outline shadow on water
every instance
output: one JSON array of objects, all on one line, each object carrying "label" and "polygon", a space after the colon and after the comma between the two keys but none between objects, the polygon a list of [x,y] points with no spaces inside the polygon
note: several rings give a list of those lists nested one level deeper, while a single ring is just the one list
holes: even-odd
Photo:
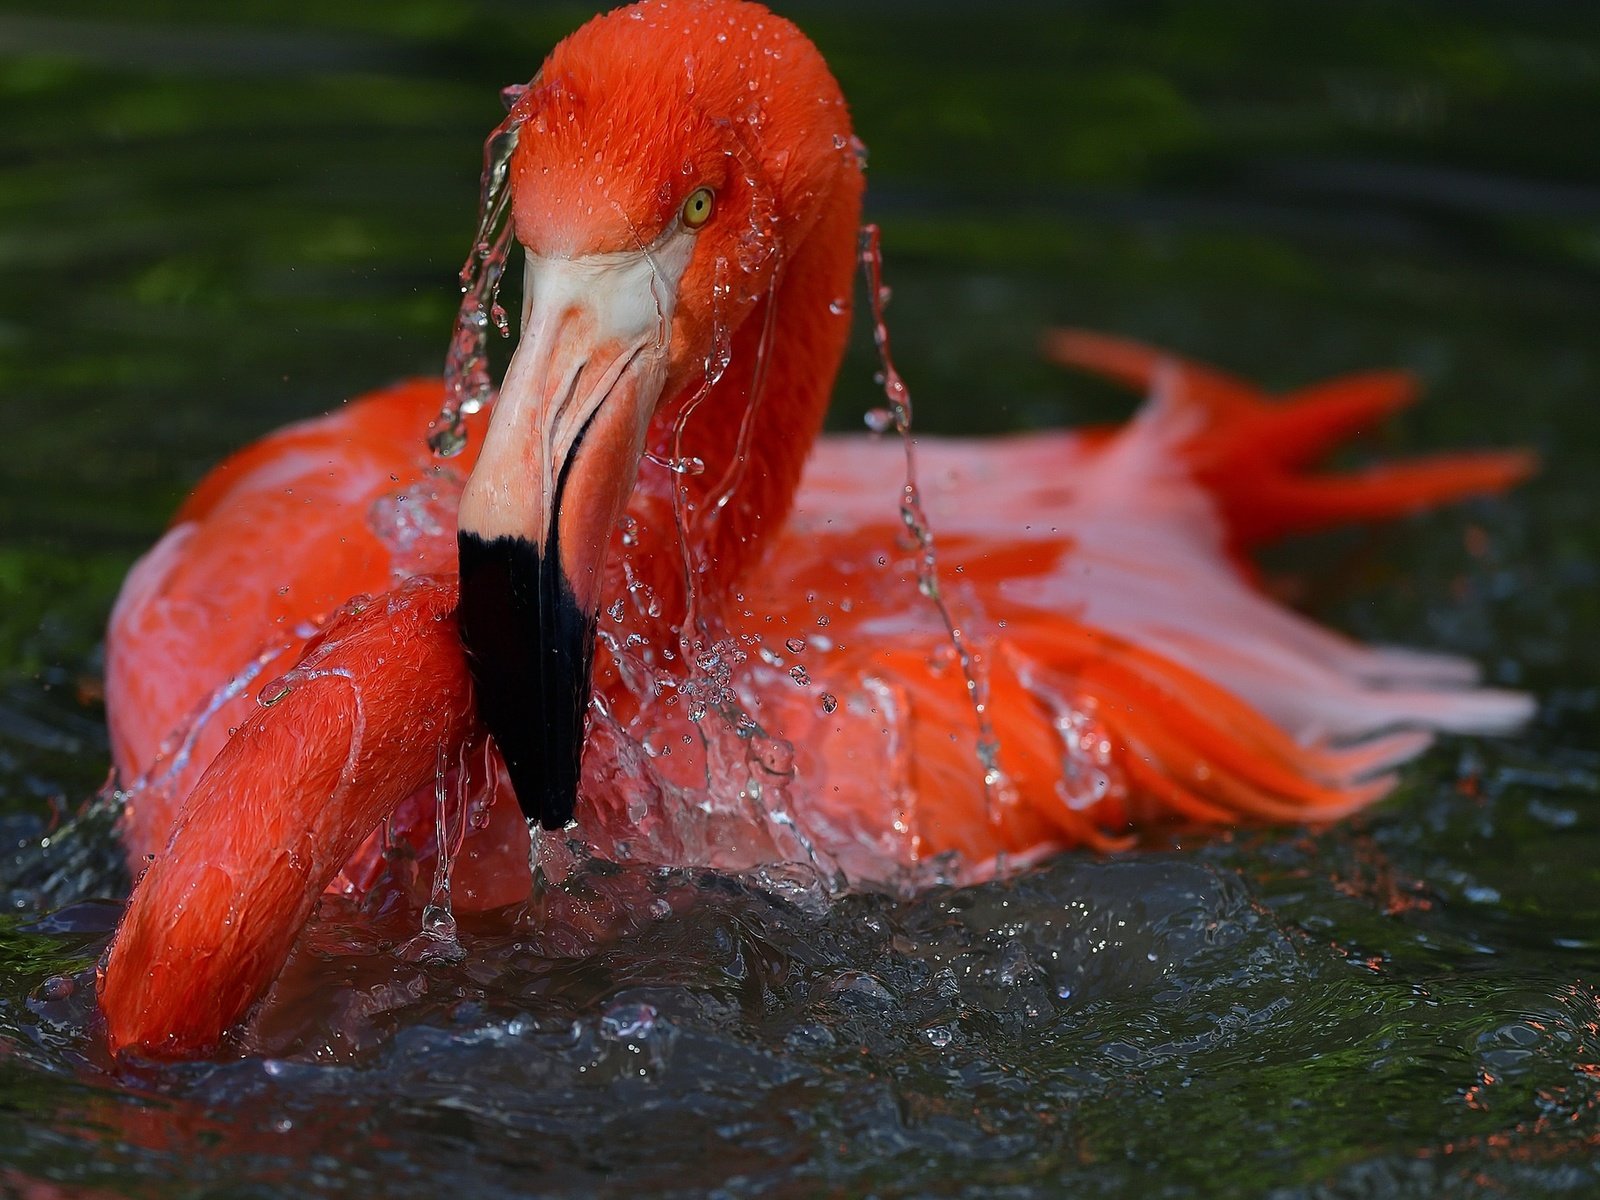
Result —
[{"label": "shadow on water", "polygon": [[[924,429],[991,431],[1121,416],[1121,399],[1035,362],[1039,330],[1066,321],[1136,334],[1285,388],[1348,368],[1400,364],[1423,376],[1430,401],[1389,434],[1390,449],[1522,442],[1545,455],[1546,473],[1514,499],[1286,549],[1270,565],[1300,600],[1358,636],[1464,652],[1545,701],[1534,729],[1508,743],[1445,742],[1375,814],[1336,830],[1246,833],[1108,861],[1070,854],[1006,883],[817,906],[805,891],[710,874],[588,870],[565,901],[636,913],[631,933],[596,951],[551,943],[538,916],[464,928],[465,960],[419,964],[393,952],[415,929],[329,908],[239,1047],[203,1065],[109,1067],[95,1039],[89,983],[127,887],[105,816],[72,816],[104,780],[108,753],[97,697],[100,626],[122,574],[203,470],[237,443],[397,375],[438,370],[496,86],[523,77],[582,11],[420,1],[354,12],[247,2],[226,20],[183,0],[125,10],[92,0],[69,16],[37,6],[0,8],[0,402],[8,448],[0,485],[0,875],[0,1194],[322,1194],[733,1194],[1560,1195],[1600,1188],[1600,726],[1594,314],[1600,307],[1600,163],[1578,131],[1600,125],[1600,33],[1574,9],[1478,5],[1078,6],[992,11],[792,5],[839,72],[872,155],[870,208],[884,224],[898,359],[916,389]],[[847,365],[833,421],[852,429],[875,402],[870,343],[860,338]]]}]

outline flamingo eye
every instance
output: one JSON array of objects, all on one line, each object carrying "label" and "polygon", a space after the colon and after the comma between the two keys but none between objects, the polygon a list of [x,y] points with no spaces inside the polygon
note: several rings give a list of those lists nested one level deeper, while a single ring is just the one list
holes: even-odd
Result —
[{"label": "flamingo eye", "polygon": [[707,222],[712,214],[714,206],[714,192],[708,187],[700,187],[690,194],[684,203],[681,213],[683,223],[690,228],[699,228]]}]

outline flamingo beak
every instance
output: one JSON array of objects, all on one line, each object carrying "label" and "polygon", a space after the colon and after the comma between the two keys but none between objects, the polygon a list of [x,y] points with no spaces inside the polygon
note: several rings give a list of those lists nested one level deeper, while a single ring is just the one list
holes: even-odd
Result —
[{"label": "flamingo beak", "polygon": [[591,693],[593,649],[606,550],[635,484],[649,422],[665,385],[672,312],[688,250],[672,238],[648,250],[564,258],[528,255],[521,336],[493,409],[479,460],[464,490],[457,517],[460,581],[459,627],[475,685],[477,711],[497,743],[524,814],[551,830],[572,821],[579,786],[584,728]]}]

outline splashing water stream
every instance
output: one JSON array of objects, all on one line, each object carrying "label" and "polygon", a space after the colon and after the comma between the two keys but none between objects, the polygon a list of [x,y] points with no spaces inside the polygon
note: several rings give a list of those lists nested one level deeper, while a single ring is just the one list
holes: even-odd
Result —
[{"label": "splashing water stream", "polygon": [[[406,956],[444,962],[460,961],[466,953],[459,940],[457,921],[451,905],[451,872],[467,830],[467,798],[464,793],[466,757],[472,752],[470,744],[462,747],[454,772],[450,770],[446,748],[441,744],[436,755],[434,790],[434,831],[437,850],[432,883],[427,902],[422,911],[420,932],[402,950]],[[457,826],[451,833],[450,808],[456,809]]]},{"label": "splashing water stream", "polygon": [[473,247],[458,275],[462,298],[444,368],[445,402],[427,437],[431,449],[442,458],[457,455],[467,444],[463,418],[479,411],[491,400],[495,390],[488,355],[488,339],[491,326],[504,338],[510,335],[509,321],[499,302],[499,290],[514,241],[514,227],[510,217],[509,167],[526,114],[519,102],[534,84],[510,86],[501,92],[510,113],[485,141],[480,189],[480,214]]},{"label": "splashing water stream", "polygon": [[917,553],[916,576],[918,589],[936,609],[956,658],[977,724],[976,750],[991,821],[999,820],[998,804],[1006,796],[1006,781],[998,763],[1000,747],[987,708],[986,688],[978,670],[979,656],[972,649],[941,589],[934,533],[924,508],[917,477],[915,442],[911,431],[912,405],[910,393],[894,363],[885,313],[890,293],[882,278],[883,259],[878,225],[864,225],[860,241],[860,255],[872,321],[874,343],[880,360],[884,392],[889,404],[887,420],[868,414],[868,426],[878,433],[893,428],[904,448],[905,478],[899,502],[899,514]]}]

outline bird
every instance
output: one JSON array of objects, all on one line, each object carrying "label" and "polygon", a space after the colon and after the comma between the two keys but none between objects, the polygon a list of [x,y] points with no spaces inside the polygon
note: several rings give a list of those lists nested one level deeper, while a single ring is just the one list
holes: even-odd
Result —
[{"label": "bird", "polygon": [[[1251,553],[1274,538],[1505,490],[1533,468],[1517,450],[1448,454],[1338,475],[1319,469],[1331,450],[1415,398],[1408,375],[1366,372],[1274,397],[1222,371],[1113,335],[1058,329],[1044,342],[1050,359],[1124,383],[1145,401],[1122,426],[966,440],[911,436],[911,394],[892,359],[875,231],[863,235],[864,160],[844,96],[819,51],[796,26],[750,0],[645,0],[593,18],[556,45],[487,144],[482,218],[445,378],[402,381],[264,437],[207,474],[123,584],[107,629],[106,697],[125,849],[137,880],[96,982],[110,1050],[160,1058],[210,1053],[263,997],[323,894],[394,897],[476,913],[526,902],[537,864],[575,846],[612,861],[742,868],[793,862],[840,886],[986,878],[1074,847],[1111,853],[1160,828],[1328,822],[1376,802],[1437,732],[1504,734],[1530,718],[1529,697],[1480,685],[1474,666],[1449,655],[1363,645],[1283,606],[1263,591]],[[885,402],[861,435],[822,434],[864,272],[865,309],[882,352]],[[497,388],[483,347],[504,316],[495,288],[515,252],[523,261],[519,338]]]}]

